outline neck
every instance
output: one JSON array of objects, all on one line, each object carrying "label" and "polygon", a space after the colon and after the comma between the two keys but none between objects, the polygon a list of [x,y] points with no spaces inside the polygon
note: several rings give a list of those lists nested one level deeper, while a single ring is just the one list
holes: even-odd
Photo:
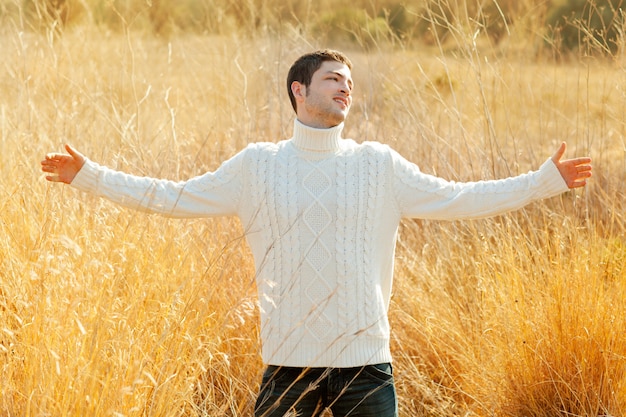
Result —
[{"label": "neck", "polygon": [[296,119],[294,122],[293,144],[300,150],[312,152],[331,152],[337,150],[341,139],[341,135],[344,125],[343,123],[333,127],[325,129],[315,128],[308,126]]}]

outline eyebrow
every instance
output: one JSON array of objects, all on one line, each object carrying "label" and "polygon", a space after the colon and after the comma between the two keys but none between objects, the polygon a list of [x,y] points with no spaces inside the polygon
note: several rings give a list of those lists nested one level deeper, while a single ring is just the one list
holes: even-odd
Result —
[{"label": "eyebrow", "polygon": [[327,70],[327,75],[336,75],[342,78],[346,78],[347,79],[350,86],[352,87],[353,85],[353,81],[351,77],[348,77],[340,71],[336,70],[329,70],[328,72]]}]

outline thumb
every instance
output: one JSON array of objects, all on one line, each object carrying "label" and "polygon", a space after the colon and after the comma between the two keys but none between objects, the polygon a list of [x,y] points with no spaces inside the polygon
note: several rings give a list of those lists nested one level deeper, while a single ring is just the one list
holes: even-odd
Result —
[{"label": "thumb", "polygon": [[85,160],[85,157],[79,152],[69,144],[65,144],[65,146],[64,146],[66,150],[70,155],[75,160],[81,163],[81,167]]},{"label": "thumb", "polygon": [[76,158],[78,153],[78,151],[70,145],[69,144],[65,144],[64,147],[67,152],[73,157]]},{"label": "thumb", "polygon": [[555,164],[559,162],[561,158],[564,154],[566,150],[566,142],[562,142],[560,146],[551,158],[552,160]]}]

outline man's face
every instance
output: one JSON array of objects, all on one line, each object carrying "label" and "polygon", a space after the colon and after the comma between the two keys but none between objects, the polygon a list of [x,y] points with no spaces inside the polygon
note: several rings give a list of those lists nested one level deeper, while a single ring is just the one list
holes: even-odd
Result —
[{"label": "man's face", "polygon": [[352,101],[352,93],[353,83],[350,69],[344,64],[334,61],[325,61],[313,75],[310,85],[307,87],[297,82],[292,83],[292,90],[297,102],[297,116],[300,122],[306,125],[317,128],[327,128],[335,126],[344,121],[349,112]]}]

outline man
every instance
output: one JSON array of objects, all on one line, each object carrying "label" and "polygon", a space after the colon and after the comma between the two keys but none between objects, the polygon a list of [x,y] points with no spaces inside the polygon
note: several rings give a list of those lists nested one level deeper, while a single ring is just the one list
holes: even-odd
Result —
[{"label": "man", "polygon": [[255,408],[255,416],[317,416],[328,407],[335,417],[397,416],[397,401],[392,372],[387,312],[391,294],[394,251],[398,226],[402,217],[437,219],[477,218],[495,215],[523,207],[530,202],[585,185],[591,174],[591,158],[561,159],[566,149],[565,142],[537,171],[502,180],[456,183],[427,175],[387,146],[372,141],[361,144],[340,136],[352,102],[351,61],[338,51],[325,50],[306,54],[295,61],[288,74],[287,89],[296,114],[293,137],[278,143],[252,143],[216,170],[182,182],[132,176],[97,165],[66,144],[67,154],[47,154],[41,165],[48,181],[62,182],[126,206],[174,217],[239,215],[255,260],[261,315],[262,358],[267,365]]}]

